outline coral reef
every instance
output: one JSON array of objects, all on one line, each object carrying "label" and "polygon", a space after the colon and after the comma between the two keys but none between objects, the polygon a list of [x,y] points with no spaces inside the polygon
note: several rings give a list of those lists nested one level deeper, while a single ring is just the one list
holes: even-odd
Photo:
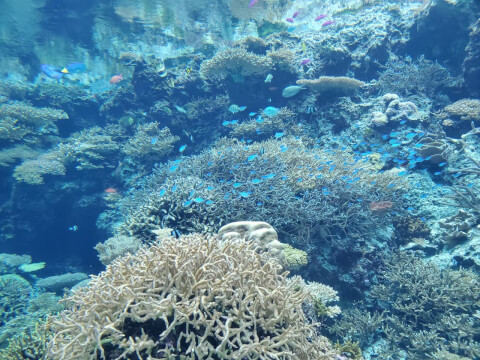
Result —
[{"label": "coral reef", "polygon": [[324,151],[308,139],[285,137],[281,142],[269,140],[248,145],[240,141],[223,139],[213,148],[193,157],[167,163],[158,167],[153,174],[144,180],[142,188],[133,192],[131,197],[120,200],[117,210],[124,220],[111,226],[116,227],[116,233],[148,239],[153,237],[151,231],[160,227],[169,227],[182,232],[217,230],[216,226],[253,217],[262,218],[288,234],[293,245],[298,241],[309,241],[299,234],[318,231],[317,237],[331,233],[357,232],[362,228],[366,229],[373,220],[366,208],[368,203],[383,198],[397,199],[392,209],[397,209],[401,201],[397,194],[404,191],[402,179],[394,173],[380,173],[371,166],[368,159],[358,158],[347,150]]},{"label": "coral reef", "polygon": [[373,288],[370,296],[383,305],[388,312],[383,322],[383,331],[390,347],[389,353],[394,354],[404,348],[409,358],[426,358],[440,349],[445,349],[457,355],[472,358],[480,357],[480,345],[477,341],[479,334],[479,319],[471,315],[479,311],[480,289],[480,277],[471,271],[463,270],[440,269],[431,262],[424,262],[413,255],[399,254],[388,263],[387,269],[383,274],[379,284]]},{"label": "coral reef", "polygon": [[9,321],[26,313],[30,300],[30,296],[33,292],[33,289],[29,282],[19,275],[12,274],[0,275],[0,327],[5,325]]},{"label": "coral reef", "polygon": [[297,80],[296,84],[308,87],[308,88],[317,93],[331,92],[341,94],[348,94],[353,92],[357,90],[366,85],[364,82],[356,79],[342,76],[321,76],[320,78],[311,80],[309,79],[305,79]]},{"label": "coral reef", "polygon": [[236,82],[241,82],[245,76],[256,75],[266,75],[268,71],[270,71],[274,65],[272,60],[266,56],[262,56],[249,52],[243,48],[239,47],[237,48],[231,48],[218,52],[212,59],[203,61],[201,65],[200,72],[203,79],[213,81],[216,77],[225,78],[230,75]]},{"label": "coral reef", "polygon": [[118,257],[123,256],[130,253],[135,254],[142,245],[142,241],[136,238],[120,235],[107,239],[104,243],[99,243],[94,247],[98,254],[99,260],[105,265],[109,264]]},{"label": "coral reef", "polygon": [[480,96],[480,86],[478,80],[480,77],[480,66],[478,65],[480,61],[480,19],[471,27],[471,31],[469,35],[469,40],[468,44],[466,48],[467,55],[465,58],[463,65],[463,73],[467,87],[473,96]]},{"label": "coral reef", "polygon": [[279,264],[266,253],[256,253],[253,243],[235,238],[220,241],[210,236],[195,235],[178,238],[165,238],[148,248],[142,248],[137,254],[119,258],[85,288],[77,290],[67,300],[67,310],[50,320],[50,328],[56,333],[48,346],[48,356],[53,359],[72,360],[82,360],[90,357],[127,359],[133,356],[139,357],[201,359],[242,358],[329,359],[334,355],[327,340],[316,334],[313,324],[307,324],[302,308],[306,293],[287,280]]},{"label": "coral reef", "polygon": [[455,214],[450,217],[443,219],[438,222],[439,227],[443,229],[443,233],[442,242],[447,246],[451,247],[463,242],[467,240],[469,236],[469,233],[472,229],[477,224],[477,220],[475,216],[462,209],[461,209]]},{"label": "coral reef", "polygon": [[480,120],[480,99],[461,99],[449,105],[444,108],[444,114],[441,115],[444,120],[450,120],[455,122],[464,121],[471,121]]}]

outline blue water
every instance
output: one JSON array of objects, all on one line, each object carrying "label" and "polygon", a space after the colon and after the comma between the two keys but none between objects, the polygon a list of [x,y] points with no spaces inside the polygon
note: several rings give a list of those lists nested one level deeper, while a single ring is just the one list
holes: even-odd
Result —
[{"label": "blue water", "polygon": [[[305,312],[306,322],[321,321],[317,333],[345,346],[335,348],[336,359],[360,359],[349,346],[354,342],[365,359],[480,359],[479,289],[480,251],[479,135],[480,113],[480,4],[471,0],[394,1],[230,0],[203,2],[192,0],[93,1],[7,0],[0,2],[0,337],[0,358],[21,359],[7,340],[26,339],[33,323],[59,311],[57,301],[86,276],[101,274],[112,261],[158,241],[158,233],[180,239],[194,233],[215,235],[223,225],[238,221],[265,221],[275,229],[279,241],[305,253],[301,266],[283,266],[294,275],[330,286],[338,293],[338,300],[306,300],[297,311]],[[82,355],[57,356],[52,349],[66,344],[50,336],[36,344],[36,359],[82,359]],[[154,321],[123,324],[118,330],[129,335],[145,333],[153,339],[166,328]],[[149,350],[160,357],[189,326],[183,324]],[[105,346],[105,360],[121,356],[115,344]],[[333,317],[325,308],[339,304],[342,314]],[[121,359],[146,359],[145,349]],[[291,360],[303,352],[289,348],[294,354],[279,358]],[[245,352],[240,359],[254,358],[253,352]],[[180,356],[187,345],[179,340]],[[268,338],[266,330],[254,336]],[[208,338],[214,348],[220,340]],[[456,339],[457,327],[465,336]],[[50,277],[67,274],[62,281]],[[267,352],[260,359],[275,358]]]}]

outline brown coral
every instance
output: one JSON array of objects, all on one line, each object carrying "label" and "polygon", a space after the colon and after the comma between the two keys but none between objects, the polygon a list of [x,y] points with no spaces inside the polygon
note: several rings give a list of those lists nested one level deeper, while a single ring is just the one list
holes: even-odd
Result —
[{"label": "brown coral", "polygon": [[238,48],[231,48],[218,52],[212,59],[202,62],[200,70],[201,76],[205,79],[212,79],[216,77],[225,78],[230,75],[235,79],[241,79],[245,76],[254,75],[264,75],[273,68],[273,61],[268,57],[255,54],[247,51],[246,49],[240,47]]},{"label": "brown coral", "polygon": [[266,253],[257,253],[252,242],[236,239],[218,240],[210,236],[195,235],[166,239],[148,248],[142,248],[135,256],[128,255],[115,261],[100,275],[92,279],[88,287],[80,289],[67,298],[67,310],[51,320],[51,327],[55,334],[48,347],[48,354],[51,359],[82,360],[89,358],[144,359],[298,359],[329,359],[333,354],[327,341],[314,331],[313,325],[306,324],[302,304],[308,295],[296,286],[296,282],[289,282],[278,263]]},{"label": "brown coral", "polygon": [[447,112],[450,117],[456,120],[463,121],[469,121],[480,120],[480,99],[461,99],[449,105],[444,108],[445,112]]}]

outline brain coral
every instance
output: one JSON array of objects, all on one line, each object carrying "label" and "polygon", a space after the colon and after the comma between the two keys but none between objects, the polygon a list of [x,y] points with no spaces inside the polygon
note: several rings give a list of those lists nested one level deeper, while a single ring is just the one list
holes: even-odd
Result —
[{"label": "brain coral", "polygon": [[267,253],[256,251],[254,243],[236,238],[218,240],[214,237],[195,234],[177,239],[168,237],[149,247],[142,248],[136,255],[128,255],[116,260],[90,282],[89,286],[78,290],[65,300],[68,308],[50,321],[55,335],[48,347],[49,358],[67,360],[102,359],[323,359],[331,359],[333,355],[327,340],[316,333],[314,324],[306,323],[302,305],[308,295],[295,281],[288,281],[278,262]]}]

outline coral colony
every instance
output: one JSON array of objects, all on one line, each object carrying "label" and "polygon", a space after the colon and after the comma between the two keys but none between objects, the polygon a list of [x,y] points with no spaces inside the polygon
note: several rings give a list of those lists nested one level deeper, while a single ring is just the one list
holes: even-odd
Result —
[{"label": "coral colony", "polygon": [[333,360],[480,359],[480,23],[480,3],[469,0],[406,1],[308,0],[282,1],[267,0],[177,1],[46,2],[40,6],[32,0],[19,4],[5,0],[0,15],[0,245],[0,360],[201,360]]}]

